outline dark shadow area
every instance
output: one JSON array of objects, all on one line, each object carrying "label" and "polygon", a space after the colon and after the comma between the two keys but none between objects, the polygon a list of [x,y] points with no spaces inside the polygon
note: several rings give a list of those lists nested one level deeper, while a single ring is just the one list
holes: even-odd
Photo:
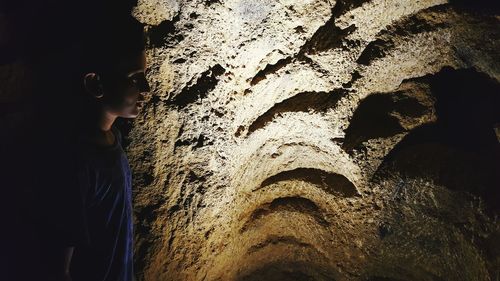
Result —
[{"label": "dark shadow area", "polygon": [[240,234],[248,230],[257,226],[257,221],[266,216],[273,213],[280,212],[295,212],[302,213],[306,215],[310,216],[315,219],[318,224],[323,226],[327,226],[330,224],[325,219],[323,215],[322,210],[312,201],[306,198],[300,197],[281,197],[273,200],[272,202],[264,204],[259,207],[252,212],[240,230]]},{"label": "dark shadow area", "polygon": [[463,9],[468,11],[477,12],[485,14],[499,14],[500,12],[500,2],[496,0],[450,0],[449,2],[452,6]]},{"label": "dark shadow area", "polygon": [[190,104],[202,99],[206,97],[208,93],[214,89],[217,85],[219,81],[218,77],[225,73],[226,70],[218,63],[203,73],[194,81],[189,85],[183,88],[181,92],[172,99],[169,103],[177,106],[180,108],[184,108]]},{"label": "dark shadow area", "polygon": [[354,42],[346,41],[346,37],[350,34],[355,31],[357,27],[355,25],[351,25],[343,29],[336,26],[335,21],[336,18],[334,14],[328,21],[315,32],[312,36],[301,48],[297,56],[302,59],[307,54],[315,54],[323,52],[329,50],[337,48],[344,48],[347,50],[349,44],[355,44]]},{"label": "dark shadow area", "polygon": [[283,181],[298,180],[310,183],[330,194],[343,197],[353,197],[358,195],[357,190],[353,183],[344,176],[340,174],[328,172],[323,170],[311,168],[299,168],[292,170],[284,171],[272,176],[263,181],[261,185],[257,190],[264,188],[272,184]]},{"label": "dark shadow area", "polygon": [[248,254],[252,253],[269,246],[274,245],[280,244],[283,245],[289,245],[298,247],[313,248],[315,247],[311,245],[311,244],[303,242],[292,236],[270,236],[264,241],[250,247],[247,252]]},{"label": "dark shadow area", "polygon": [[500,87],[498,83],[486,75],[478,72],[473,69],[461,70],[454,70],[450,68],[446,68],[430,78],[431,90],[436,99],[435,109],[438,117],[437,122],[421,126],[411,131],[386,157],[374,177],[389,173],[399,173],[411,177],[429,178],[452,190],[463,191],[482,197],[490,210],[499,211],[500,193],[500,144],[494,132],[494,125],[500,121],[500,112],[498,108],[500,101]]},{"label": "dark shadow area", "polygon": [[388,277],[372,277],[365,280],[368,281],[407,281],[402,279],[397,279]]},{"label": "dark shadow area", "polygon": [[328,109],[334,107],[341,98],[347,93],[342,90],[335,90],[330,92],[302,92],[281,102],[276,104],[263,114],[258,117],[248,128],[247,136],[259,129],[264,127],[282,113],[287,112],[324,112]]},{"label": "dark shadow area", "polygon": [[426,106],[422,105],[417,99],[404,94],[404,92],[392,92],[394,93],[374,94],[369,96],[361,101],[354,114],[348,127],[345,132],[345,138],[342,147],[346,152],[351,153],[355,149],[361,148],[363,143],[371,139],[380,138],[385,138],[390,137],[405,131],[396,117],[390,113],[397,113],[403,116],[416,118],[426,114],[428,110]]},{"label": "dark shadow area", "polygon": [[149,35],[150,43],[152,47],[161,47],[170,46],[176,44],[184,39],[182,35],[179,34],[175,35],[176,31],[175,25],[180,19],[179,14],[170,21],[164,21],[160,23],[160,24],[156,26],[152,26],[149,31]]},{"label": "dark shadow area", "polygon": [[[448,27],[449,25],[445,20],[443,15],[452,9],[447,5],[437,5],[420,11],[408,17],[404,17],[401,21],[398,21],[388,26],[377,34],[376,39],[368,44],[359,56],[356,62],[362,65],[369,65],[374,61],[384,57],[393,50],[396,45],[396,42],[403,40],[402,38],[414,36],[418,34],[434,31]],[[428,19],[432,17],[432,21]]]},{"label": "dark shadow area", "polygon": [[250,82],[250,85],[253,86],[257,84],[261,81],[265,79],[267,75],[275,73],[282,68],[286,66],[292,62],[293,61],[292,57],[286,57],[286,58],[278,60],[275,64],[267,64],[265,68],[261,70],[254,76]]},{"label": "dark shadow area", "polygon": [[334,270],[325,268],[324,266],[316,265],[311,261],[310,263],[290,261],[277,261],[272,263],[262,265],[261,267],[247,273],[242,274],[242,276],[236,280],[241,281],[259,281],[263,280],[270,281],[311,281],[333,281],[337,280],[336,275],[338,274]]}]

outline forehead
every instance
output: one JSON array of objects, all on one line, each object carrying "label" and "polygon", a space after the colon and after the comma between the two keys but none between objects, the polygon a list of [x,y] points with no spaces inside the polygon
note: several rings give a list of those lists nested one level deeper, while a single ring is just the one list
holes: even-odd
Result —
[{"label": "forehead", "polygon": [[128,56],[121,58],[120,58],[115,66],[116,71],[123,74],[132,74],[137,72],[141,72],[145,71],[146,65],[146,58],[144,50],[142,53],[128,55]]}]

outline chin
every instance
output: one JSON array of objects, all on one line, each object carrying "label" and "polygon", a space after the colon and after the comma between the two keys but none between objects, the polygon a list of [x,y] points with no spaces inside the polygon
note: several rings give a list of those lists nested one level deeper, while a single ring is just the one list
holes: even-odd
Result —
[{"label": "chin", "polygon": [[139,109],[141,108],[136,107],[131,113],[129,118],[136,118],[139,114],[141,110]]},{"label": "chin", "polygon": [[133,119],[137,117],[139,113],[139,111],[137,110],[134,111],[127,114],[125,114],[119,117],[130,119]]}]

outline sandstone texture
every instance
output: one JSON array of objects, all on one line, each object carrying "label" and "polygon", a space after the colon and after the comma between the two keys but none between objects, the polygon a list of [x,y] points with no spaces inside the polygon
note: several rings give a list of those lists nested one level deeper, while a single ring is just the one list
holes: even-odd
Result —
[{"label": "sandstone texture", "polygon": [[127,150],[134,172],[134,189],[136,266],[138,281],[278,280],[401,280],[442,281],[500,280],[500,239],[499,204],[500,146],[499,142],[500,18],[493,8],[479,10],[441,0],[277,0],[140,0],[132,14],[147,26],[149,68],[147,74],[154,94],[130,130]]}]

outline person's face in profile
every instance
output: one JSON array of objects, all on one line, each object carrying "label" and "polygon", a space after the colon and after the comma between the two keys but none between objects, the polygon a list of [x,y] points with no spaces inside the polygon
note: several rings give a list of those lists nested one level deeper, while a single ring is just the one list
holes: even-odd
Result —
[{"label": "person's face in profile", "polygon": [[145,76],[146,62],[146,57],[144,51],[142,53],[134,57],[124,59],[116,66],[116,71],[108,76],[103,76],[104,92],[104,109],[108,112],[118,117],[129,118],[135,118],[138,114],[145,100],[145,96],[149,94],[150,89]]},{"label": "person's face in profile", "polygon": [[150,89],[145,76],[146,62],[146,57],[144,51],[143,53],[122,59],[108,71],[100,75],[95,73],[89,73],[84,77],[87,90],[101,103],[103,110],[107,113],[117,117],[130,118],[136,118],[145,100],[145,96],[149,94]]}]

